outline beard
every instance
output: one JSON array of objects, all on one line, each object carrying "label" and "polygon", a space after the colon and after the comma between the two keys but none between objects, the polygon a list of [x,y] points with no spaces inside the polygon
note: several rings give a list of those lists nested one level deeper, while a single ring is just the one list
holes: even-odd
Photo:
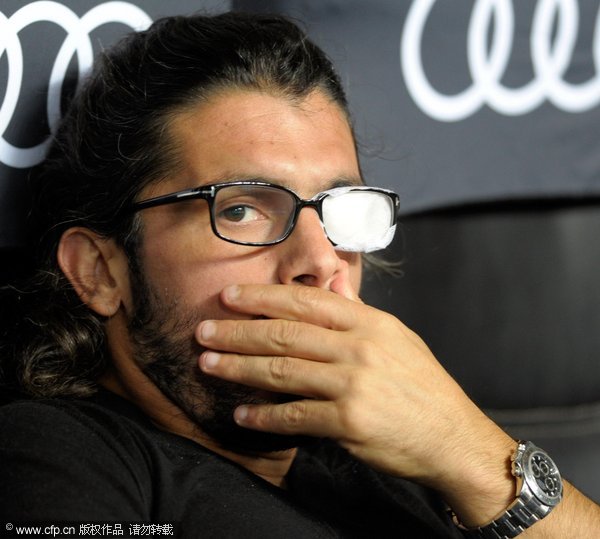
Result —
[{"label": "beard", "polygon": [[134,348],[135,358],[143,372],[160,390],[171,401],[204,433],[208,435],[222,448],[240,453],[259,453],[280,451],[304,445],[310,441],[309,437],[283,435],[246,429],[236,424],[233,418],[234,409],[241,404],[268,404],[288,402],[298,396],[279,394],[268,394],[253,388],[207,375],[197,367],[198,356],[205,350],[194,339],[194,329],[202,319],[199,309],[189,308],[175,298],[169,301],[161,299],[144,276],[143,272],[136,262],[131,261],[131,285],[134,308],[128,327]]}]

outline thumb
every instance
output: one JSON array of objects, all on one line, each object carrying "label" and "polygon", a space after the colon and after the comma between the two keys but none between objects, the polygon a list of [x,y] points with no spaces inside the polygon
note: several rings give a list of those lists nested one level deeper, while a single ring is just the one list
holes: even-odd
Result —
[{"label": "thumb", "polygon": [[330,285],[330,290],[346,298],[356,302],[363,303],[359,296],[357,291],[352,284],[351,280],[350,280],[348,271],[343,271],[333,279]]}]

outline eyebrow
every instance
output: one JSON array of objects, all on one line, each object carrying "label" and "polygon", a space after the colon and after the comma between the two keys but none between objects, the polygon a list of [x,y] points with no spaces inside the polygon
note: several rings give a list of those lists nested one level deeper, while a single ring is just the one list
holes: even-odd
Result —
[{"label": "eyebrow", "polygon": [[[295,192],[294,187],[288,182],[279,178],[267,176],[246,174],[231,174],[216,178],[214,181],[211,181],[205,185],[216,183],[230,183],[238,181],[254,181],[267,183],[284,187]],[[363,186],[365,183],[361,176],[339,176],[326,181],[323,187],[318,191],[324,191],[338,187],[342,187]]]},{"label": "eyebrow", "polygon": [[332,181],[329,188],[343,187],[360,186],[366,185],[364,181],[361,177],[356,177],[354,178],[340,178]]}]

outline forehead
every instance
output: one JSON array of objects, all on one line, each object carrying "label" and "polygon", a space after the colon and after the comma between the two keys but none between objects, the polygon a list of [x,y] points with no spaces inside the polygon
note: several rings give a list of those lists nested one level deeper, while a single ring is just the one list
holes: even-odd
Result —
[{"label": "forehead", "polygon": [[360,174],[352,130],[344,112],[322,92],[315,91],[299,101],[258,91],[233,90],[218,94],[174,116],[169,126],[169,134],[177,149],[182,166],[175,175],[167,180],[168,185],[160,186],[160,192],[222,181],[259,178],[286,186],[306,195],[328,188],[331,183],[341,180],[360,183]]}]

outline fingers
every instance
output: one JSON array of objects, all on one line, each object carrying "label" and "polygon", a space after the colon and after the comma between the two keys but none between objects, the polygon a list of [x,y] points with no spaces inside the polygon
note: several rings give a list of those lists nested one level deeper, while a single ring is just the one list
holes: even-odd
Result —
[{"label": "fingers", "polygon": [[[332,329],[344,330],[355,326],[360,318],[360,311],[368,308],[363,305],[357,305],[357,296],[344,284],[334,285],[339,288],[338,293],[308,286],[270,285],[247,285],[226,287],[221,294],[221,299],[227,307],[240,312],[253,315],[260,315],[274,319],[301,320],[315,325]],[[349,299],[355,307],[357,309],[349,309]]]},{"label": "fingers", "polygon": [[233,355],[207,351],[200,356],[200,368],[206,373],[227,380],[267,391],[298,395],[305,397],[319,399],[331,399],[342,392],[342,374],[336,371],[335,366],[327,364],[313,362],[290,357],[274,357]]},{"label": "fingers", "polygon": [[291,356],[326,362],[339,350],[339,334],[326,329],[301,322],[277,319],[273,320],[208,320],[201,323],[197,331],[198,342],[206,349],[234,352],[241,354],[256,355]]},{"label": "fingers", "polygon": [[266,317],[268,319],[232,320],[208,320],[200,323],[196,331],[196,338],[201,345],[210,349],[256,355],[288,355],[322,361],[328,361],[332,354],[339,354],[341,344],[339,335],[358,327],[372,314],[373,309],[355,300],[351,300],[339,294],[312,287],[277,285],[245,285],[227,287],[221,294],[222,301],[230,309],[249,315]]},{"label": "fingers", "polygon": [[340,276],[332,281],[330,285],[331,291],[355,302],[363,303],[359,296],[357,294],[353,286],[351,285],[350,280],[342,276]]},{"label": "fingers", "polygon": [[308,400],[299,400],[283,404],[273,405],[242,405],[235,410],[234,419],[238,425],[256,430],[287,435],[294,435],[298,434],[319,437],[341,438],[344,433],[335,431],[335,426],[339,424],[337,420],[337,412],[333,403]]}]

